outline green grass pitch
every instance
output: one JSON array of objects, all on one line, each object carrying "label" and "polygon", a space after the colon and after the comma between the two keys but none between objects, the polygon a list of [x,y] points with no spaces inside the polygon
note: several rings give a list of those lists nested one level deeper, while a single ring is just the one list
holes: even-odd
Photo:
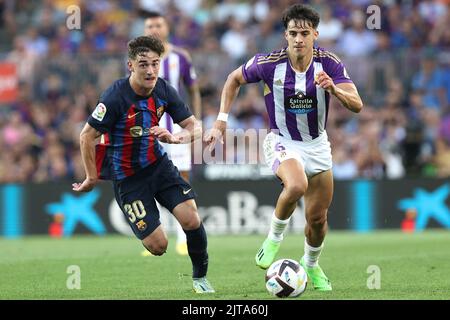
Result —
[{"label": "green grass pitch", "polygon": [[[142,246],[137,239],[120,236],[78,236],[73,238],[59,239],[38,236],[12,240],[0,239],[0,299],[180,299],[225,299],[242,300],[279,299],[270,296],[266,291],[264,281],[265,272],[255,266],[254,256],[264,238],[263,234],[247,236],[209,236],[210,265],[208,277],[218,293],[202,297],[191,292],[191,265],[188,257],[180,257],[175,253],[173,237],[169,244],[168,253],[160,257],[141,257]],[[405,234],[395,231],[382,231],[365,234],[333,231],[329,232],[320,262],[333,284],[333,292],[315,292],[310,285],[304,294],[297,299],[450,299],[450,232],[443,230],[432,230],[421,233]],[[299,259],[303,250],[303,235],[287,234],[277,257]],[[65,284],[69,276],[66,269],[71,265],[78,265],[81,271],[81,290],[69,290]],[[366,271],[370,265],[377,265],[381,271],[381,288],[369,290],[366,281],[372,275]]]}]

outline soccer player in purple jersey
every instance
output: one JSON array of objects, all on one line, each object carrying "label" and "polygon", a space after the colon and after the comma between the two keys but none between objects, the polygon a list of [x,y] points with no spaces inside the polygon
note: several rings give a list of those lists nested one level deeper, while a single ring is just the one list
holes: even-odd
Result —
[{"label": "soccer player in purple jersey", "polygon": [[332,94],[349,110],[356,113],[361,111],[363,103],[343,64],[335,54],[313,45],[318,36],[319,15],[314,9],[305,5],[295,4],[284,11],[282,19],[285,29],[285,36],[287,47],[269,54],[257,54],[244,65],[235,70],[228,76],[222,92],[219,116],[213,127],[204,139],[212,149],[218,140],[223,142],[222,137],[226,128],[226,119],[241,85],[263,81],[265,102],[269,117],[271,130],[264,142],[264,152],[267,163],[274,173],[282,181],[283,190],[279,196],[271,222],[269,234],[255,257],[256,264],[263,269],[268,268],[275,258],[283,238],[283,233],[296,206],[299,199],[304,196],[306,218],[304,252],[300,262],[305,269],[315,289],[325,291],[332,290],[331,283],[318,264],[318,260],[322,250],[327,227],[327,212],[332,200],[333,185],[331,149],[325,129],[330,97]]},{"label": "soccer player in purple jersey", "polygon": [[[169,35],[169,25],[167,19],[158,12],[148,12],[144,24],[144,35],[158,37],[163,43],[165,51],[161,59],[161,67],[159,72],[159,76],[167,81],[179,92],[182,83],[189,92],[189,93],[194,114],[197,119],[201,119],[201,97],[196,75],[189,53],[185,50],[172,44],[168,41]],[[191,150],[190,145],[183,145],[163,145],[170,158],[179,170],[182,176],[186,181],[190,181],[190,172],[192,168],[191,159]],[[177,224],[176,232],[177,230],[176,250],[179,255],[187,255],[186,236],[179,224]],[[160,126],[166,128],[172,133],[176,133],[181,131],[181,127],[174,123],[172,118],[166,112],[160,120]],[[144,251],[142,255],[148,255],[148,251]]]},{"label": "soccer player in purple jersey", "polygon": [[[186,232],[188,251],[193,267],[193,288],[196,293],[211,293],[215,291],[206,279],[208,266],[207,235],[198,213],[195,200],[196,195],[191,186],[181,177],[179,172],[160,145],[159,141],[170,144],[188,144],[201,136],[202,128],[174,88],[163,79],[159,78],[160,58],[165,49],[159,38],[142,36],[128,42],[128,68],[131,74],[129,77],[117,80],[101,95],[99,102],[80,134],[80,146],[86,177],[82,183],[73,183],[73,190],[77,192],[87,192],[92,190],[99,179],[112,180],[116,199],[136,237],[140,239],[144,247],[154,255],[158,256],[165,253],[168,245],[167,237],[161,225],[156,200],[173,214]],[[174,135],[166,129],[158,126],[160,119],[165,112],[169,113],[175,122],[184,129]],[[101,136],[101,143],[96,146],[95,141]]]}]

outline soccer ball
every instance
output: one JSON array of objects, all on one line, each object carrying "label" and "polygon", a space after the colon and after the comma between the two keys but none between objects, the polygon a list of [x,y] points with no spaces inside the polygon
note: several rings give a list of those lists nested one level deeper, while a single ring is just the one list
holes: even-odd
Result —
[{"label": "soccer ball", "polygon": [[274,262],[268,269],[265,276],[266,283],[266,287],[270,294],[277,297],[296,297],[300,295],[305,291],[307,284],[307,275],[304,269],[297,261],[290,259],[281,259]]}]

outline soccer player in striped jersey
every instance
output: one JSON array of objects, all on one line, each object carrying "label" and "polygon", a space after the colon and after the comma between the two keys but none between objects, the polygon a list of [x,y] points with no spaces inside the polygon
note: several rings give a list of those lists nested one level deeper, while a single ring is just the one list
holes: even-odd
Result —
[{"label": "soccer player in striped jersey", "polygon": [[[193,267],[193,290],[198,293],[210,293],[214,292],[206,277],[208,267],[207,236],[197,210],[195,199],[196,195],[189,183],[182,178],[179,172],[160,145],[159,141],[169,144],[188,144],[201,136],[202,128],[174,88],[163,79],[159,78],[160,58],[165,49],[159,38],[142,36],[128,42],[128,68],[131,73],[129,77],[117,80],[101,95],[98,105],[88,120],[80,135],[80,146],[86,177],[82,183],[73,183],[73,190],[79,192],[87,192],[93,189],[99,178],[112,180],[116,199],[135,235],[141,240],[144,247],[154,255],[161,255],[165,253],[168,243],[167,237],[161,225],[155,199],[171,212],[186,231],[188,251]],[[167,129],[157,126],[160,119],[165,112],[169,113],[175,122],[184,129],[172,135]],[[101,136],[102,141],[96,150],[95,139]]]},{"label": "soccer player in striped jersey", "polygon": [[[185,50],[168,42],[169,34],[169,26],[168,22],[164,16],[157,12],[148,12],[145,20],[144,29],[144,35],[148,36],[150,35],[158,37],[164,43],[165,51],[161,59],[161,67],[158,76],[168,81],[179,93],[182,83],[189,92],[193,112],[197,119],[201,119],[201,99],[199,87],[196,81],[196,74],[189,53]],[[179,170],[183,178],[190,182],[191,160],[191,149],[189,145],[163,145],[170,158]],[[186,235],[179,224],[176,225],[177,237],[176,250],[179,255],[187,255]],[[175,123],[169,114],[165,113],[160,121],[160,126],[169,130],[169,132],[174,133],[181,131],[181,127]],[[148,254],[148,251],[144,251],[144,255]]]},{"label": "soccer player in striped jersey", "polygon": [[204,138],[212,149],[216,142],[222,140],[228,114],[241,86],[245,84],[263,81],[265,102],[269,117],[271,130],[264,142],[264,152],[267,163],[282,183],[283,189],[279,196],[271,222],[269,234],[255,257],[256,264],[263,269],[268,268],[275,258],[283,238],[283,233],[296,206],[299,199],[304,196],[306,217],[304,252],[300,262],[305,269],[315,289],[326,291],[333,290],[330,282],[318,263],[327,230],[327,212],[332,200],[333,190],[332,162],[330,145],[325,128],[329,109],[330,95],[335,96],[344,107],[355,113],[361,112],[363,104],[355,86],[347,73],[343,64],[335,54],[313,45],[318,36],[317,27],[320,19],[318,13],[310,7],[305,5],[295,4],[285,10],[282,19],[285,29],[286,48],[267,54],[257,54],[244,65],[235,70],[228,76],[222,92],[219,116],[212,129]]}]

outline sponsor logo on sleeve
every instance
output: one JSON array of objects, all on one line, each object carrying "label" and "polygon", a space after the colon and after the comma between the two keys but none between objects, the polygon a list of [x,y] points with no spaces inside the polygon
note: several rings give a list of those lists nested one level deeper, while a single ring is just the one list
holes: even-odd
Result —
[{"label": "sponsor logo on sleeve", "polygon": [[102,103],[99,103],[93,112],[92,115],[93,118],[99,121],[102,121],[107,111],[107,110],[106,106]]}]

